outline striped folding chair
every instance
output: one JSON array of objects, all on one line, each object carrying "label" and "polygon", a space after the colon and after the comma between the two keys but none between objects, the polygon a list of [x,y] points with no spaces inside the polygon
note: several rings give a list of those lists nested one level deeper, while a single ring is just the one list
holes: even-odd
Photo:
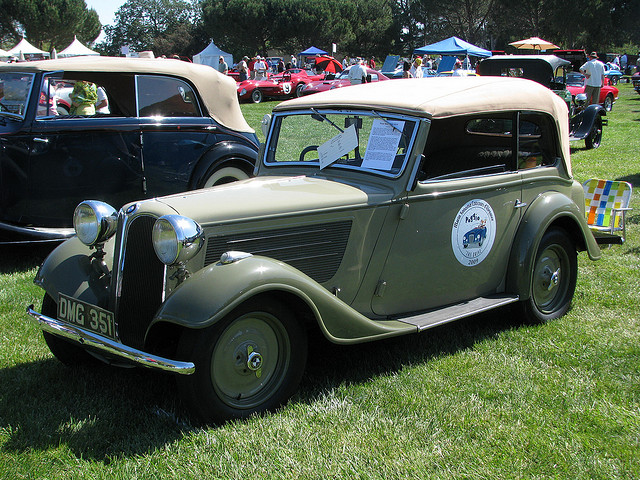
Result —
[{"label": "striped folding chair", "polygon": [[590,228],[595,231],[606,232],[612,234],[615,232],[622,232],[622,242],[626,240],[625,217],[626,211],[633,209],[629,207],[632,191],[632,186],[629,182],[595,179],[590,179],[583,183],[585,199],[585,206],[587,222]]}]

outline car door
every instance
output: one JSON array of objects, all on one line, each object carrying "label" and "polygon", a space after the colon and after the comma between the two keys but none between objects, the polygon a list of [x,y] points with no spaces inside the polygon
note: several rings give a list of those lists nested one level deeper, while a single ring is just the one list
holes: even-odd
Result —
[{"label": "car door", "polygon": [[[102,200],[117,208],[128,202],[145,197],[140,142],[140,126],[137,117],[126,114],[127,108],[118,108],[125,100],[128,82],[133,90],[133,81],[123,78],[123,85],[118,86],[117,90],[123,99],[113,102],[111,113],[92,115],[59,115],[53,102],[47,102],[48,108],[40,108],[32,126],[33,145],[29,161],[29,216],[45,226],[69,225],[75,208],[80,201],[87,199]],[[52,73],[44,77],[42,91],[56,91],[52,85],[62,77],[62,73]],[[112,86],[111,91],[107,88],[107,97],[117,89]]]},{"label": "car door", "polygon": [[211,118],[203,116],[198,97],[194,88],[184,80],[178,78],[156,75],[137,75],[136,80],[137,105],[142,131],[142,152],[147,188],[149,193],[154,196],[162,195],[188,189],[190,177],[195,165],[210,146],[216,143],[218,129]]},{"label": "car door", "polygon": [[510,250],[522,213],[522,179],[513,156],[515,144],[511,117],[502,116],[497,118],[482,117],[433,120],[424,154],[423,177],[414,190],[399,200],[402,205],[394,238],[375,293],[372,299],[372,310],[379,315],[390,315],[424,310],[461,302],[503,291]]}]

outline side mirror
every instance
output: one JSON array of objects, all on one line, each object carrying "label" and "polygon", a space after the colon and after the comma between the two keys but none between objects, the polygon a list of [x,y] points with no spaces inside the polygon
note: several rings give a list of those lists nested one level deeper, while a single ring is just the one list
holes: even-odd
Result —
[{"label": "side mirror", "polygon": [[271,115],[269,114],[265,114],[261,122],[261,130],[266,140],[266,138],[268,134],[271,122]]}]

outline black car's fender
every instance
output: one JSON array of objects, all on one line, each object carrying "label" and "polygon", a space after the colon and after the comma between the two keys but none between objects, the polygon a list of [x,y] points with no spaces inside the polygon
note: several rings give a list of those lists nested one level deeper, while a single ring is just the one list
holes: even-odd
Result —
[{"label": "black car's fender", "polygon": [[[606,111],[600,104],[593,104],[588,106],[570,119],[571,126],[570,133],[572,140],[579,140],[584,139],[589,136],[596,121],[596,119],[606,116]],[[603,124],[606,119],[603,118]]]},{"label": "black car's fender", "polygon": [[392,320],[377,321],[366,318],[302,272],[282,262],[266,257],[250,256],[229,264],[213,264],[193,274],[168,297],[159,309],[150,327],[163,323],[175,324],[185,328],[200,329],[214,324],[244,302],[259,295],[273,295],[286,301],[301,322],[306,318],[315,319],[323,334],[332,342],[348,344],[416,332],[416,326]]},{"label": "black car's fender", "polygon": [[192,175],[189,182],[189,189],[193,189],[200,188],[212,172],[228,166],[240,169],[248,176],[252,174],[254,170],[258,155],[258,149],[238,142],[230,141],[225,141],[215,145],[204,154],[202,155],[193,171]]},{"label": "black car's fender", "polygon": [[540,242],[545,232],[552,226],[559,227],[566,231],[577,250],[586,250],[593,261],[600,258],[601,252],[587,224],[583,214],[572,200],[565,195],[557,192],[546,192],[535,199],[525,213],[515,237],[510,256],[506,284],[507,292],[517,294],[521,300],[529,298],[531,289],[532,269]]}]

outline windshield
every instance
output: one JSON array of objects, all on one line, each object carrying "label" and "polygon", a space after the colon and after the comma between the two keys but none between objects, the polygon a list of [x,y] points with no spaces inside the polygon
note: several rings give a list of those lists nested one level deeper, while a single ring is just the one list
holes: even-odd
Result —
[{"label": "windshield", "polygon": [[269,139],[266,160],[266,165],[312,165],[320,170],[328,168],[338,168],[364,171],[381,175],[395,177],[399,176],[403,171],[416,134],[418,122],[415,118],[372,111],[354,111],[314,110],[301,113],[277,114],[273,118],[274,126]]},{"label": "windshield", "polygon": [[0,73],[0,114],[4,114],[10,116],[18,116],[24,119],[28,103],[29,95],[33,81],[33,75],[31,74],[12,72]]}]

